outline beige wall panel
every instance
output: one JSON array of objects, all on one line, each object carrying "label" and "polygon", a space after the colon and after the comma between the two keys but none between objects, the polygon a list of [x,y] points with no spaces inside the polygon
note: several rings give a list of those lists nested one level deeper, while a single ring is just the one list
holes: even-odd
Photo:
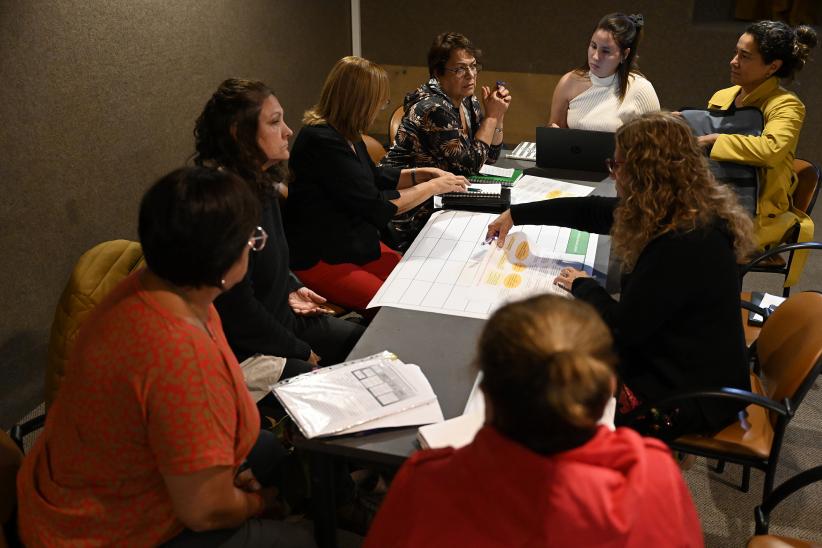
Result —
[{"label": "beige wall panel", "polygon": [[[614,11],[629,10],[645,14],[645,35],[639,51],[641,68],[655,87],[663,107],[673,109],[685,106],[703,106],[714,91],[729,86],[729,61],[738,37],[747,24],[743,22],[707,23],[692,23],[694,0],[635,0],[629,3],[607,0],[574,1],[566,0],[524,0],[502,3],[497,0],[476,0],[470,3],[423,0],[408,2],[377,0],[361,0],[364,56],[384,65],[403,66],[425,65],[427,51],[435,35],[446,30],[464,32],[483,52],[483,66],[489,71],[552,75],[562,74],[584,62],[589,35],[601,16]],[[822,52],[817,48],[812,62],[801,73],[797,83],[788,88],[797,93],[807,106],[807,115],[799,146],[799,155],[822,162],[822,68]],[[548,91],[532,125],[544,122],[550,101]],[[513,111],[521,94],[514,88]],[[510,135],[506,135],[506,142],[514,142]]]}]

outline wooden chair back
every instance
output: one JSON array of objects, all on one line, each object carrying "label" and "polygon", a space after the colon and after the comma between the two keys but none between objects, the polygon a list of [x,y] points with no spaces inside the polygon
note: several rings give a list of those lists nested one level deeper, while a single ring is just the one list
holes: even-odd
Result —
[{"label": "wooden chair back", "polygon": [[363,133],[362,138],[368,151],[369,156],[375,165],[379,163],[385,155],[386,151],[383,146],[374,138]]},{"label": "wooden chair back", "polygon": [[804,391],[810,386],[807,381],[814,370],[819,370],[822,361],[822,294],[814,292],[804,292],[792,296],[776,309],[763,326],[756,344],[763,382],[767,396],[779,402],[789,397],[796,406],[804,396]]},{"label": "wooden chair back", "polygon": [[389,121],[389,127],[388,134],[391,147],[395,144],[396,138],[396,134],[402,119],[404,115],[404,107],[400,104],[393,112]]},{"label": "wooden chair back", "polygon": [[800,159],[794,159],[794,169],[798,178],[798,182],[793,194],[794,207],[810,215],[819,192],[820,172],[820,168],[811,162]]}]

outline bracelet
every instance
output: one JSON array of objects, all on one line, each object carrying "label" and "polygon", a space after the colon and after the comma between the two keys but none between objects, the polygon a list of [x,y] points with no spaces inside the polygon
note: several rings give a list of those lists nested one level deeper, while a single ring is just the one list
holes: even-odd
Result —
[{"label": "bracelet", "polygon": [[494,129],[494,133],[503,133],[503,127],[497,127],[495,128]]},{"label": "bracelet", "polygon": [[413,167],[411,173],[412,185],[416,185],[417,184],[416,171],[416,167]]}]

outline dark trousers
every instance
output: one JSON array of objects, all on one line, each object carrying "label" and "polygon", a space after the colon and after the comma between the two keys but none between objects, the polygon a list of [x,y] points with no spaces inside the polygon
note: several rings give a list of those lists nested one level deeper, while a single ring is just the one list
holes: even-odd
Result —
[{"label": "dark trousers", "polygon": [[[199,547],[244,548],[258,547],[299,548],[316,546],[310,530],[297,524],[275,520],[254,518],[248,520],[237,528],[200,532],[196,532],[186,529],[163,546],[174,548]],[[273,433],[263,430],[247,458],[248,463],[256,479],[264,486],[281,485],[282,479],[282,463],[288,455],[286,451]]]}]

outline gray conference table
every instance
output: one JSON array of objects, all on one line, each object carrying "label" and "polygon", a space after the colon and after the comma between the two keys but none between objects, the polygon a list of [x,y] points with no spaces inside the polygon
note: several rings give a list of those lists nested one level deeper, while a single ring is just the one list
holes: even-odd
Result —
[{"label": "gray conference table", "polygon": [[[389,349],[405,362],[419,365],[436,393],[445,419],[461,416],[477,372],[473,365],[475,346],[485,320],[389,307],[382,307],[348,357],[353,360]],[[334,486],[340,463],[348,462],[389,471],[396,470],[419,446],[416,440],[417,426],[325,439],[296,439],[296,448],[310,456],[316,541],[320,547],[336,546],[336,510]],[[502,159],[496,164],[502,167],[516,167],[538,175],[594,187],[593,195],[615,196],[612,181],[601,174],[536,169],[533,162]],[[595,263],[596,275],[613,293],[616,267],[610,260],[610,237],[600,235]]]}]

